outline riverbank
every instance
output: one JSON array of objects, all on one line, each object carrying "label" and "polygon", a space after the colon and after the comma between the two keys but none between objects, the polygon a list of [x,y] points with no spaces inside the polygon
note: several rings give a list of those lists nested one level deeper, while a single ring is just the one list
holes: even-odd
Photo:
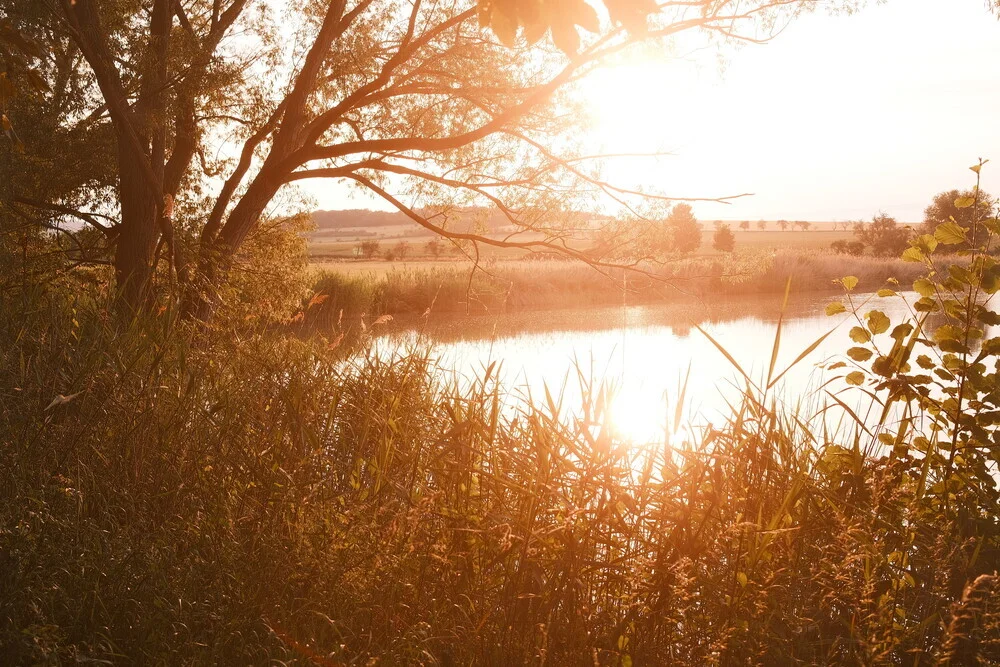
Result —
[{"label": "riverbank", "polygon": [[351,270],[351,263],[344,263],[343,271],[328,263],[316,275],[311,305],[304,310],[304,317],[310,325],[325,328],[335,325],[340,319],[364,313],[374,318],[382,315],[465,314],[490,314],[560,308],[690,302],[695,303],[725,297],[782,294],[790,279],[793,294],[842,292],[837,280],[849,274],[858,277],[858,291],[876,291],[893,278],[907,286],[921,274],[922,266],[897,260],[781,251],[772,253],[735,253],[724,262],[716,258],[693,258],[657,267],[643,267],[641,272],[616,269],[600,271],[577,262],[538,261],[495,262],[474,271],[469,266],[447,261],[410,264],[399,270]]}]

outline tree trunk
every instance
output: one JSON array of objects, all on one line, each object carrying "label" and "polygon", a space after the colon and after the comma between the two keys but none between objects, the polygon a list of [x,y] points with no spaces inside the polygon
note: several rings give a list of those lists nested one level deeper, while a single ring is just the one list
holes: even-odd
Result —
[{"label": "tree trunk", "polygon": [[159,235],[157,220],[158,210],[157,196],[141,169],[141,159],[119,142],[119,193],[121,212],[121,227],[115,254],[115,267],[117,283],[125,304],[132,309],[140,309],[143,305],[152,279],[155,248]]}]

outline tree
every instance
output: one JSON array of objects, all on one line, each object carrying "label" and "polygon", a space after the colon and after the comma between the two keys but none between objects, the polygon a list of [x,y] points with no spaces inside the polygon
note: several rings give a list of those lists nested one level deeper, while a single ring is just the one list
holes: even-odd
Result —
[{"label": "tree", "polygon": [[794,227],[797,227],[803,231],[807,231],[811,228],[811,223],[807,221],[803,221],[795,221],[793,224]]},{"label": "tree", "polygon": [[[649,0],[616,0],[607,4],[612,23],[602,25],[595,10],[585,2],[545,0],[542,12],[533,0],[428,3],[397,0],[318,0],[302,4],[299,25],[276,26],[265,4],[251,8],[250,0],[151,0],[114,3],[95,0],[56,0],[46,3],[0,0],[0,16],[18,16],[28,33],[53,34],[62,58],[79,66],[69,76],[93,80],[74,97],[78,107],[64,122],[82,132],[106,132],[114,159],[113,197],[105,205],[117,279],[125,300],[133,308],[146,304],[159,274],[171,289],[176,282],[187,312],[203,317],[210,313],[215,293],[240,249],[259,226],[278,194],[302,179],[327,178],[350,182],[376,195],[426,229],[450,239],[527,250],[546,250],[586,261],[556,222],[540,224],[540,214],[572,211],[584,191],[595,191],[613,199],[666,196],[620,189],[594,175],[602,157],[573,153],[563,140],[581,115],[569,112],[568,86],[636,43],[661,41],[686,31],[759,41],[765,29],[813,4],[807,0],[699,0],[660,7]],[[456,200],[466,205],[489,204],[516,228],[542,232],[536,240],[500,239],[447,227],[447,214]],[[64,205],[58,192],[38,202],[40,210]],[[287,49],[282,35],[295,29],[301,49]],[[420,195],[418,203],[395,196],[396,189]],[[490,38],[479,25],[488,23],[497,39]],[[593,34],[582,41],[577,24]],[[50,88],[58,77],[43,73]]]},{"label": "tree", "polygon": [[428,255],[435,259],[439,258],[443,250],[441,241],[438,237],[426,242],[425,249]]},{"label": "tree", "polygon": [[893,218],[883,213],[877,213],[870,223],[859,222],[855,224],[855,233],[860,243],[871,248],[872,254],[878,257],[886,257],[897,256],[905,250],[912,235],[911,230],[908,226],[901,225]]},{"label": "tree", "polygon": [[953,219],[957,224],[968,229],[968,237],[977,246],[985,242],[990,232],[986,228],[977,224],[976,221],[990,217],[995,201],[987,192],[970,190],[961,191],[954,189],[936,194],[931,204],[924,210],[923,233],[933,234],[937,226]]},{"label": "tree", "polygon": [[713,238],[713,248],[719,251],[726,252],[732,252],[735,245],[735,235],[731,230],[729,225],[724,224],[714,231]]},{"label": "tree", "polygon": [[369,260],[373,258],[378,254],[380,247],[380,241],[377,239],[366,239],[359,244],[360,252],[361,255],[364,259]]},{"label": "tree", "polygon": [[409,246],[405,241],[400,241],[392,246],[392,248],[386,251],[385,256],[387,260],[392,261],[397,259],[401,261],[404,261],[409,252]]},{"label": "tree", "polygon": [[666,220],[666,225],[674,252],[689,253],[701,246],[701,226],[695,217],[691,206],[685,203],[678,203],[673,206]]},{"label": "tree", "polygon": [[746,220],[740,222],[739,227],[740,231],[748,231],[750,226],[750,222]]},{"label": "tree", "polygon": [[777,224],[782,231],[786,231],[788,228],[790,223],[786,220],[780,220],[776,222],[778,223]]},{"label": "tree", "polygon": [[763,231],[766,230],[768,222],[764,220],[759,220],[757,223],[757,227],[759,231]]}]

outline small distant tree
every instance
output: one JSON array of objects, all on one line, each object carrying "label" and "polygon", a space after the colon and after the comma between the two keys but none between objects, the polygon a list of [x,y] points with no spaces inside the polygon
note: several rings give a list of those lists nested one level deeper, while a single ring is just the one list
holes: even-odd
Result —
[{"label": "small distant tree", "polygon": [[426,253],[430,256],[436,259],[440,257],[443,249],[441,240],[439,238],[435,238],[427,242],[425,246]]},{"label": "small distant tree", "polygon": [[701,245],[701,227],[694,215],[691,206],[685,203],[679,203],[673,206],[666,220],[666,224],[672,243],[672,249],[678,252],[685,253],[693,252]]},{"label": "small distant tree", "polygon": [[757,223],[757,227],[759,231],[765,231],[767,227],[767,221],[763,220],[759,220]]},{"label": "small distant tree", "polygon": [[936,227],[952,219],[959,225],[968,229],[968,237],[978,246],[985,242],[989,232],[984,226],[978,225],[975,221],[990,218],[994,200],[989,194],[981,190],[977,193],[972,190],[961,191],[954,189],[936,195],[931,204],[924,210],[923,233],[933,234]]},{"label": "small distant tree", "polygon": [[807,231],[811,228],[811,223],[807,221],[802,221],[800,220],[793,223],[795,227],[797,227],[803,231]]},{"label": "small distant tree", "polygon": [[732,252],[735,245],[735,236],[729,225],[721,224],[715,231],[713,235],[713,248],[719,251],[726,252]]},{"label": "small distant tree", "polygon": [[750,222],[746,220],[740,222],[739,227],[740,231],[748,231],[750,226]]},{"label": "small distant tree", "polygon": [[859,242],[872,249],[872,254],[879,257],[897,256],[906,249],[911,233],[909,226],[901,225],[893,218],[883,213],[876,214],[870,223],[859,222],[855,224],[855,234]]},{"label": "small distant tree", "polygon": [[786,220],[780,220],[776,223],[782,231],[786,231],[788,228],[790,223]]},{"label": "small distant tree", "polygon": [[375,257],[378,253],[380,249],[380,241],[377,239],[366,239],[359,244],[360,254],[363,258],[369,260]]},{"label": "small distant tree", "polygon": [[409,252],[409,245],[401,240],[385,251],[385,258],[389,261],[399,260],[401,261],[405,259]]}]

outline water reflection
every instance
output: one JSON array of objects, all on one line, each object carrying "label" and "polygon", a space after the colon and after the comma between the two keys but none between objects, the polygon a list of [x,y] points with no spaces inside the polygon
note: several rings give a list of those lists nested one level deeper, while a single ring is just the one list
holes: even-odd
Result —
[{"label": "water reflection", "polygon": [[[567,406],[579,406],[582,384],[613,389],[614,399],[608,410],[613,426],[624,436],[640,442],[682,437],[686,425],[717,424],[732,412],[730,406],[747,380],[695,325],[699,325],[725,348],[750,379],[762,387],[767,377],[781,308],[780,299],[745,300],[659,306],[541,312],[503,316],[430,320],[381,340],[384,352],[429,345],[442,373],[455,373],[460,383],[468,383],[494,361],[504,386],[520,394],[542,399],[546,387]],[[833,331],[810,355],[783,376],[773,396],[806,414],[816,414],[830,400],[825,391],[839,392],[847,384],[834,378],[848,370],[828,371],[816,365],[842,355],[851,344],[848,330],[857,323],[849,313],[828,318],[823,311],[831,296],[795,300],[786,308],[774,375],[788,368],[803,351],[827,333]],[[896,324],[909,316],[907,302],[900,298],[874,298],[870,295],[856,295],[857,302],[872,298],[861,312],[878,307]],[[848,403],[854,409],[866,410],[870,402],[859,392],[850,392]]]}]

